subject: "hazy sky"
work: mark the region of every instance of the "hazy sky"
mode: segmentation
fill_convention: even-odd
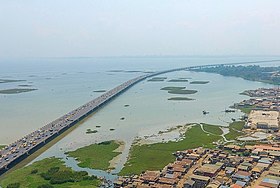
[[[0,0],[0,57],[54,57],[77,56],[115,56],[130,55],[134,56],[151,55],[280,55],[280,0],[98,0]]]

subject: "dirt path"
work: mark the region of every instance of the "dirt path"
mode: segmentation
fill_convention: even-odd
[[[110,161],[109,162],[110,164],[109,169],[114,169],[118,163],[120,159],[121,155],[121,154],[119,154]],[[122,141],[116,141],[119,145],[119,147],[113,151],[117,152],[121,152],[122,153],[124,151],[125,147],[125,143]]]
[[[228,140],[227,140],[225,136],[224,135],[226,134],[224,130],[222,129],[220,129],[224,132],[223,133],[222,135],[217,135],[207,131],[204,129],[203,124],[199,123],[201,124],[199,124],[203,132],[206,132],[204,133],[209,134],[217,136],[221,136],[227,144],[227,142],[233,142]]]

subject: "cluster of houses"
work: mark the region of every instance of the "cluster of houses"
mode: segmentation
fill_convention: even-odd
[[[238,108],[245,108],[249,107],[258,110],[266,110],[266,111],[270,110],[274,110],[279,111],[280,109],[280,89],[278,88],[258,88],[260,89],[252,90],[248,90],[243,92],[243,94],[245,94],[251,97],[251,98],[247,100],[243,100],[242,102],[235,104],[235,107]]]
[[[260,88],[253,90],[247,90],[242,93],[243,94],[247,95],[251,97],[275,97],[280,96],[280,88],[278,87],[274,87],[276,88]]]
[[[247,187],[270,188],[278,188],[280,185],[280,145],[259,145],[242,147],[233,145],[223,147],[223,149],[208,149],[198,148],[193,150],[179,151],[173,154],[177,157],[174,163],[169,164],[160,171],[147,171],[139,175],[125,177],[121,177],[114,183],[114,187],[125,187],[130,188],[134,187],[171,188],[179,187],[186,188],[240,188]]]
[[[280,115],[279,117],[280,105],[280,90],[277,86],[277,88],[261,88],[254,90],[248,90],[244,92],[243,93],[253,98],[251,98],[247,100],[243,100],[242,102],[235,104],[235,108],[247,108],[252,109],[248,117],[245,118],[247,121],[244,128],[248,128],[254,130],[258,129],[271,132],[275,132],[279,131],[279,123]]]

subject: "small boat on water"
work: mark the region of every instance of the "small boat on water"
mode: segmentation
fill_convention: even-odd
[[[202,111],[203,115],[209,114],[209,112],[204,110]]]
[[[225,112],[228,113],[234,113],[236,111],[231,109],[226,109]]]

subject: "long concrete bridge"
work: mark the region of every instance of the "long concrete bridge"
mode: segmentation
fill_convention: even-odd
[[[51,122],[37,130],[29,134],[9,145],[4,148],[0,151],[0,176],[33,153],[55,138],[68,129],[73,126],[104,105],[120,94],[139,82],[151,77],[162,74],[170,72],[185,70],[189,70],[199,68],[217,66],[215,63],[211,65],[206,65],[194,66],[172,69],[143,75],[129,80],[105,93],[100,96],[55,120]],[[219,65],[233,65],[242,64],[259,63],[279,61],[280,60],[271,60],[269,61],[245,62],[239,63],[223,64],[217,64]]]

